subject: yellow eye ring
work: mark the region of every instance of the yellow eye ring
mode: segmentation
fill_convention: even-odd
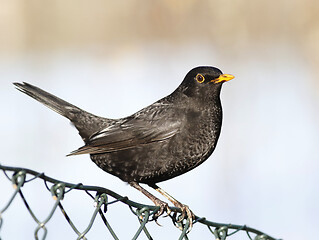
[[[196,77],[197,82],[202,83],[206,80],[205,79],[203,75],[201,74],[197,74]]]

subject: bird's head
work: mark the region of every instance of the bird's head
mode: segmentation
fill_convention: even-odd
[[[215,93],[216,91],[219,93],[221,86],[224,82],[228,81],[234,78],[234,76],[229,74],[223,74],[218,68],[206,66],[197,67],[189,71],[185,77],[184,80],[180,86],[182,91],[187,95],[192,96],[196,95],[198,96],[203,94],[208,95]]]

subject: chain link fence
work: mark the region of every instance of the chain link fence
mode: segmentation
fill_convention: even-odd
[[[111,235],[116,240],[120,239],[107,220],[106,215],[109,206],[113,204],[126,204],[137,219],[139,226],[135,234],[132,239],[140,239],[143,234],[148,239],[154,239],[147,227],[147,223],[153,220],[154,215],[160,207],[141,204],[130,200],[110,190],[101,187],[93,186],[88,186],[81,184],[72,184],[49,177],[44,174],[29,169],[16,167],[5,166],[0,164],[0,168],[8,180],[13,184],[14,190],[10,193],[5,193],[9,199],[7,203],[0,202],[0,240],[1,240],[1,231],[7,231],[2,227],[5,220],[5,213],[12,204],[15,198],[20,197],[32,218],[36,223],[34,234],[34,239],[47,239],[48,231],[46,226],[53,216],[57,209],[61,211],[66,220],[66,222],[75,233],[78,239],[87,239],[86,235],[90,231],[95,231],[91,229],[96,218],[100,217]],[[62,205],[64,196],[70,192],[77,190],[87,194],[93,199],[95,205],[95,209],[85,230],[81,231],[77,228]],[[251,228],[245,225],[239,225],[219,223],[209,221],[205,218],[196,216],[193,226],[195,229],[197,224],[202,224],[207,226],[207,230],[212,234],[212,239],[216,239],[220,240],[229,239],[237,233],[244,232],[247,234],[247,239],[262,240],[278,240],[256,229]],[[46,218],[42,221],[37,217],[31,208],[22,191],[25,185],[42,179],[47,189],[51,192],[54,202],[53,206]],[[169,216],[174,224],[182,231],[178,239],[183,239],[188,240],[189,221],[178,222],[178,216],[181,212],[179,208],[170,207],[173,213]],[[54,184],[50,187],[48,183]],[[161,238],[158,235],[155,239]]]

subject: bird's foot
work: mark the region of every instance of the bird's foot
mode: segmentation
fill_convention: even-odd
[[[167,217],[169,214],[170,216],[171,210],[166,202],[162,201],[161,200],[156,198],[155,200],[154,198],[154,204],[159,207],[159,211],[158,209],[157,212],[153,215],[153,219],[151,220],[156,220],[154,221],[158,224],[157,220],[158,218],[159,217],[164,214],[165,211],[167,213]]]
[[[179,208],[181,209],[181,213],[178,217],[177,214],[177,212],[174,212],[173,216],[171,217],[175,226],[182,230],[183,230],[184,227],[183,220],[188,220],[189,222],[188,232],[190,232],[192,228],[193,224],[194,219],[195,221],[195,216],[188,206],[177,201],[175,202],[174,203],[175,207]]]

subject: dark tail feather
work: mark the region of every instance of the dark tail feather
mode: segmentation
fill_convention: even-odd
[[[77,107],[53,95],[37,87],[25,82],[21,83],[13,83],[17,88],[20,91],[26,94],[45,105],[56,112],[69,119],[72,120],[70,114],[69,114],[72,109],[79,111],[80,109]]]
[[[55,96],[39,88],[28,83],[22,82],[24,83],[13,83],[17,88],[20,91],[26,94],[45,105],[56,112],[69,119],[75,126],[78,129],[79,133],[85,142],[86,142],[92,134],[98,131],[108,124],[111,120],[93,115]]]

